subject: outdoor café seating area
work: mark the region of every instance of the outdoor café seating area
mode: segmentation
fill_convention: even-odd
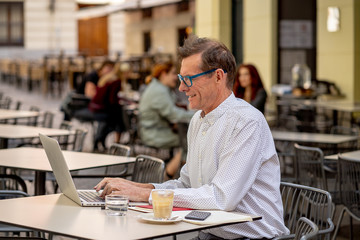
[[[119,144],[114,142],[111,133],[106,141],[108,148],[94,151],[93,146],[94,137],[98,122],[74,118],[69,121],[63,120],[63,114],[60,110],[61,102],[66,94],[74,89],[85,74],[100,64],[105,59],[97,58],[87,58],[85,56],[47,55],[36,61],[0,59],[0,165],[1,169],[0,182],[0,198],[29,197],[36,197],[56,206],[55,211],[64,211],[63,219],[74,224],[75,230],[64,235],[71,238],[83,238],[98,236],[94,231],[87,234],[78,234],[87,227],[70,219],[79,217],[83,218],[92,217],[103,219],[105,215],[91,209],[71,211],[75,204],[61,195],[53,195],[61,192],[47,160],[38,135],[40,132],[57,140],[68,162],[71,175],[76,187],[91,188],[105,176],[120,177],[139,182],[162,182],[166,180],[164,161],[177,151],[187,152],[186,135],[188,123],[179,123],[178,133],[181,140],[181,147],[177,149],[160,149],[147,146],[142,143],[138,125],[138,104],[140,96],[139,87],[153,65],[158,58],[167,56],[144,56],[125,60],[130,63],[132,72],[128,82],[131,93],[122,92],[120,104],[124,107],[123,116],[126,121],[126,132],[122,134]],[[291,233],[295,235],[301,225],[307,225],[310,232],[322,239],[336,239],[359,238],[359,222],[349,220],[349,216],[360,221],[360,141],[360,103],[346,101],[340,96],[326,92],[318,95],[271,94],[265,114],[271,129],[281,166],[282,182],[280,187],[284,206],[284,220]],[[0,220],[14,223],[22,228],[18,229],[8,225],[0,226],[0,231],[6,236],[22,235],[43,238],[56,238],[63,233],[51,219],[47,226],[32,224],[27,220],[5,218]],[[184,223],[177,227],[169,226],[163,229],[159,226],[155,227],[156,231],[146,230],[142,235],[128,229],[130,223],[137,227],[145,227],[134,220],[138,213],[134,211],[127,215],[132,218],[116,234],[126,231],[129,238],[165,237],[176,236],[180,239],[187,239],[190,235],[181,235],[187,232],[197,232],[205,227]],[[35,214],[39,210],[43,218],[50,218],[51,207],[47,206],[40,210],[35,201],[28,201],[27,213]],[[0,203],[1,212],[10,206]],[[181,167],[186,161],[186,154],[181,159]],[[145,165],[147,161],[161,163]],[[254,222],[260,216],[252,216]],[[59,207],[57,203],[62,203],[64,207]],[[215,224],[209,227],[219,226]]]

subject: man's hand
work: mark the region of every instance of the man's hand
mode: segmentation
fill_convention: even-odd
[[[130,202],[131,201],[140,201],[147,202],[149,198],[151,191],[154,187],[150,184],[145,184],[137,183],[121,178],[105,178],[93,188],[97,191],[103,190],[100,196],[100,197],[104,198],[105,196],[110,194],[123,195],[129,197]]]

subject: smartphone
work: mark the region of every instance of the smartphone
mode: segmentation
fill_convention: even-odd
[[[211,213],[210,212],[206,212],[193,210],[194,211],[192,211],[184,217],[186,218],[184,219],[187,219],[203,221],[211,215]]]

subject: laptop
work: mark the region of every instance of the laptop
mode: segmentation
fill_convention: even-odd
[[[57,182],[61,191],[62,191],[64,195],[72,200],[79,205],[84,207],[93,206],[105,206],[105,202],[104,199],[100,198],[95,190],[76,190],[76,188],[72,178],[64,156],[57,140],[49,137],[39,133],[40,140],[44,148]]]

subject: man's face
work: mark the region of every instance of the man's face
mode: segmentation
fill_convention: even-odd
[[[182,81],[178,89],[182,92],[185,92],[186,96],[188,96],[189,103],[189,107],[192,109],[203,110],[206,115],[208,113],[217,107],[218,95],[219,90],[216,81],[216,72],[211,73],[203,75],[193,79],[191,87],[187,87]],[[196,54],[183,59],[181,64],[180,75],[185,76],[192,76],[203,72],[199,67],[201,60],[201,54]]]

